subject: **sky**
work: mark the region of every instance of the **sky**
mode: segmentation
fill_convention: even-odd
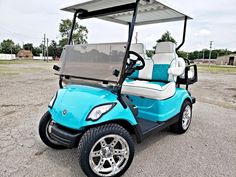
[[[0,0],[0,42],[5,39],[9,38],[21,45],[24,43],[32,43],[36,46],[40,45],[43,39],[43,34],[45,33],[49,39],[58,41],[60,39],[59,28],[60,21],[67,18],[72,19],[73,14],[66,12],[60,11],[61,8],[81,2],[81,0]],[[182,50],[189,51],[200,50],[204,48],[209,48],[210,41],[213,41],[213,49],[221,48],[236,51],[236,0],[200,0],[196,1],[188,0],[161,0],[161,2],[168,2],[168,5],[187,14],[194,18],[188,23],[186,40],[185,44],[182,48]],[[100,20],[96,19],[89,19],[91,20],[79,21],[80,24],[85,26],[89,29],[88,40],[89,43],[113,42],[120,42],[127,41],[127,28],[126,26]],[[134,32],[138,32],[138,42],[143,42],[147,49],[151,49],[156,44],[156,40],[160,38],[162,34],[168,30],[177,41],[177,42],[181,44],[183,26],[183,22],[172,22],[170,23],[156,24],[136,27]]]

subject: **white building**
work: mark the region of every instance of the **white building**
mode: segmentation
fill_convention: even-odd
[[[0,54],[0,60],[12,60],[16,59],[16,55],[14,54]]]

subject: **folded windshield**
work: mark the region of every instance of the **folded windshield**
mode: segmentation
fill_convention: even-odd
[[[125,55],[126,49],[126,43],[111,43],[107,44],[93,44],[71,45],[67,45],[65,48],[61,57],[61,64],[60,75],[67,76],[75,77],[84,79],[113,82],[117,83],[119,81],[120,75],[116,76],[113,74],[115,70],[120,71],[122,70],[123,63]]]

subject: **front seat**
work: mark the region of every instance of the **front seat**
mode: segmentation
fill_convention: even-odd
[[[147,79],[151,80],[152,79],[151,77],[152,73],[153,61],[152,59],[147,57],[144,47],[145,46],[141,43],[135,43],[137,44],[132,44],[130,48],[130,51],[133,51],[137,53],[142,57],[143,57],[143,58],[145,62],[145,66],[142,70],[138,71],[136,71],[130,76],[127,78],[134,79],[138,79],[136,78],[143,79]]]
[[[176,83],[177,77],[183,74],[185,69],[185,63],[183,66],[182,60],[177,57],[176,50],[176,45],[171,42],[162,42],[157,44],[155,54],[152,59],[154,64],[151,66],[145,66],[144,70],[150,71],[142,74],[142,77],[139,77],[140,73],[136,78],[132,77],[124,82],[123,84],[121,93],[127,95],[133,95],[152,99],[161,100],[167,99],[171,97],[175,94],[176,90]]]

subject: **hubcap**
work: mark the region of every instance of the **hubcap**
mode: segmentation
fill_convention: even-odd
[[[92,148],[90,152],[89,158],[89,162],[90,166],[94,173],[98,175],[99,176],[111,176],[115,175],[121,171],[124,168],[128,161],[130,152],[128,143],[127,142],[124,138],[118,135],[106,135],[97,141]]]
[[[182,117],[183,115],[182,120],[182,128],[185,130],[187,130],[191,122],[191,108],[188,104],[185,108]]]

